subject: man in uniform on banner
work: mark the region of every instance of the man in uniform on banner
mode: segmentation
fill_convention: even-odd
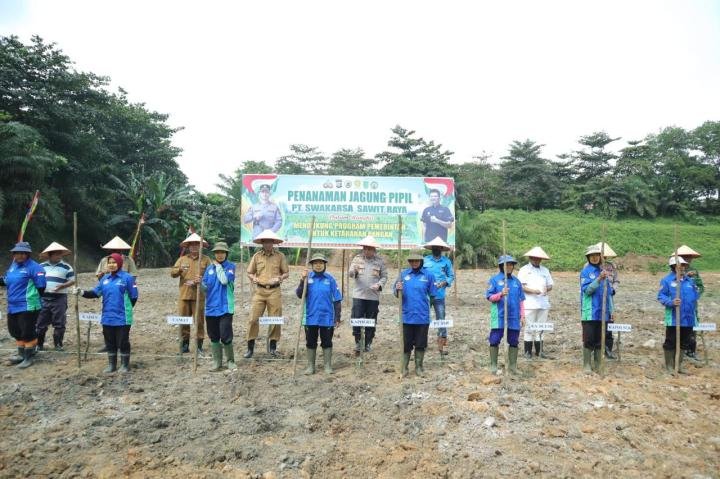
[[[201,282],[205,270],[212,262],[208,256],[204,255],[200,256],[200,235],[193,233],[179,245],[187,249],[187,253],[178,258],[171,270],[170,274],[172,278],[179,278],[178,316],[192,316],[196,322],[197,342],[197,349],[200,354],[203,350],[203,345],[205,334],[205,293],[201,287],[198,301],[197,287]],[[181,325],[182,345],[182,353],[188,353],[191,334],[191,325]],[[209,247],[207,243],[203,241],[205,247]],[[194,318],[197,311],[197,319]]]
[[[445,320],[445,307],[446,289],[452,286],[455,277],[452,262],[448,257],[443,255],[443,251],[448,251],[451,249],[449,245],[443,241],[439,236],[422,247],[432,250],[432,254],[425,256],[423,267],[434,275],[437,293],[429,299],[435,314],[435,320]],[[438,350],[441,355],[447,355],[448,333],[448,328],[437,328],[437,338]]]
[[[275,233],[282,227],[282,219],[280,211],[277,205],[270,200],[271,189],[269,184],[262,184],[259,189],[258,197],[260,201],[252,205],[243,217],[243,223],[252,223],[253,227],[252,238],[254,239],[265,230],[269,230]]]
[[[454,222],[454,218],[449,208],[440,204],[441,195],[439,189],[431,189],[429,192],[430,205],[424,209],[421,216],[421,220],[424,225],[423,241],[430,242],[436,237],[440,237],[443,241],[447,242],[448,236],[448,230]]]
[[[552,288],[554,283],[549,271],[545,266],[541,265],[542,260],[549,260],[550,258],[539,245],[522,255],[529,258],[529,263],[519,269],[518,278],[522,285],[525,296],[524,308],[526,321],[524,331],[524,358],[532,359],[534,344],[535,348],[535,355],[541,358],[548,358],[544,353],[542,341],[542,331],[530,331],[528,327],[532,324],[547,322],[550,305],[547,294]]]
[[[356,244],[362,248],[362,252],[354,257],[349,265],[348,278],[355,278],[355,286],[353,290],[353,298],[351,318],[370,318],[376,320],[378,315],[380,294],[387,281],[387,270],[384,260],[377,255],[377,250],[380,246],[372,236],[368,236]],[[370,352],[375,333],[375,327],[365,327],[365,352]],[[362,328],[357,326],[352,328],[355,341],[355,353],[359,356],[361,345],[361,338]]]
[[[282,315],[282,309],[280,285],[289,275],[289,268],[284,254],[273,247],[283,242],[272,230],[264,230],[252,242],[262,245],[262,249],[254,254],[247,267],[247,276],[255,287],[251,302],[247,336],[247,351],[243,358],[250,359],[254,353],[255,342],[259,334],[259,319],[266,311],[268,316],[276,317]],[[268,346],[267,350],[273,357],[277,357],[277,343],[281,336],[281,325],[274,324],[269,326],[268,333]]]

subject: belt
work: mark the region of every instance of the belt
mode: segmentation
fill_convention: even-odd
[[[257,282],[257,286],[261,288],[268,289],[273,289],[278,287],[280,286],[279,282],[278,284],[269,285],[265,285],[258,283]]]

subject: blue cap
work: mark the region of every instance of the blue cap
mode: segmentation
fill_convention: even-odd
[[[507,263],[511,263],[515,264],[519,263],[510,255],[503,255],[499,257],[497,265],[501,265]]]
[[[16,244],[10,251],[10,252],[15,253],[30,253],[32,252],[31,247],[29,243],[24,241],[21,241]]]

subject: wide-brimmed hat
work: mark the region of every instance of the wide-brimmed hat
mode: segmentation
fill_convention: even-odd
[[[192,233],[182,242],[180,244],[181,247],[186,247],[190,244],[195,243],[200,243],[201,239],[199,235],[196,233]],[[209,246],[208,242],[203,239],[202,241],[203,243],[203,247],[207,248]]]
[[[669,257],[668,264],[669,266],[673,266],[676,265],[676,259],[675,255]],[[677,263],[682,264],[687,264],[687,261],[682,258],[683,257],[678,255],[677,258]]]
[[[309,261],[309,263],[312,263],[316,261],[322,261],[325,263],[329,262],[328,261],[326,257],[322,254],[320,253],[316,253],[314,254],[313,254]]]
[[[62,245],[56,242],[52,242],[49,246],[44,249],[40,254],[41,257],[47,257],[52,252],[60,252],[63,256],[71,254],[71,251]]]
[[[118,236],[115,236],[114,238],[104,245],[103,244],[102,249],[113,250],[131,250],[131,246],[128,244]]]
[[[549,260],[550,258],[544,250],[539,246],[535,246],[530,250],[523,255],[524,257],[533,258],[539,258],[545,260]]]
[[[414,260],[418,260],[423,261],[424,259],[423,252],[420,250],[414,250],[410,251],[407,257],[407,261]]]
[[[432,250],[431,249],[434,247],[438,247],[442,249],[440,250],[446,251],[450,251],[451,247],[444,241],[438,236],[431,241],[422,246],[424,247],[423,248]]]
[[[606,258],[613,258],[617,257],[617,255],[608,243],[604,243],[604,248],[601,247],[602,242],[591,245],[586,248],[585,256],[592,254],[601,254]]]
[[[363,247],[369,247],[377,249],[381,247],[380,246],[372,235],[368,235],[359,242],[357,244],[358,246]]]
[[[680,256],[688,256],[693,258],[697,258],[701,257],[701,254],[697,252],[688,246],[687,245],[683,245],[678,248],[677,254]]]
[[[501,255],[498,260],[497,265],[502,265],[506,263],[510,263],[517,264],[517,260],[511,255]]]
[[[262,244],[263,240],[271,240],[275,244],[279,244],[285,241],[278,237],[271,229],[267,229],[263,231],[257,236],[252,241],[257,244]]]
[[[229,252],[229,248],[226,242],[218,241],[220,242],[215,243],[214,247],[212,249],[213,252],[221,251],[225,252]]]
[[[14,247],[10,250],[10,252],[15,253],[32,253],[32,251],[31,247],[29,243],[24,241],[23,241],[16,243]]]

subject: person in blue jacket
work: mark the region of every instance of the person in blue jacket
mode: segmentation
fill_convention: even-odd
[[[107,259],[108,272],[101,277],[96,287],[91,290],[76,289],[75,292],[85,298],[102,298],[101,324],[103,329],[103,334],[108,354],[108,365],[103,372],[108,374],[117,371],[117,355],[120,351],[121,365],[120,372],[125,373],[129,372],[129,364],[131,348],[129,335],[133,320],[133,309],[138,298],[138,291],[135,277],[122,270],[123,262],[123,255],[113,252]]]
[[[225,242],[217,242],[212,250],[215,258],[211,265],[206,268],[202,280],[202,287],[206,292],[205,314],[207,331],[210,338],[213,362],[213,366],[210,371],[215,372],[222,370],[223,351],[227,359],[227,368],[231,370],[237,369],[234,358],[232,321],[234,312],[234,296],[235,264],[227,260],[229,249]]]
[[[408,376],[408,367],[411,353],[414,348],[415,370],[416,376],[424,377],[423,360],[427,345],[427,339],[430,321],[430,299],[438,294],[435,278],[432,273],[423,268],[423,256],[422,251],[411,251],[407,258],[410,268],[404,269],[394,284],[393,294],[397,297],[402,290],[402,315],[404,348],[403,352],[402,373],[403,377]]]
[[[448,257],[443,255],[443,251],[450,251],[451,247],[438,236],[430,242],[424,245],[424,249],[430,249],[432,254],[425,256],[423,266],[425,269],[432,273],[435,278],[437,290],[437,295],[431,299],[431,304],[434,310],[436,320],[445,320],[445,306],[446,290],[453,285],[455,277],[452,261]],[[447,346],[448,342],[448,332],[447,328],[437,328],[437,339],[438,351],[441,356],[448,354]]]
[[[491,303],[489,344],[491,373],[497,373],[498,366],[499,345],[504,335],[505,321],[505,304],[507,300],[508,332],[506,340],[509,346],[508,353],[508,364],[511,374],[517,373],[517,360],[520,329],[524,322],[524,303],[525,297],[521,282],[512,274],[517,261],[510,255],[502,255],[498,260],[499,273],[488,279],[488,288],[485,296]]]
[[[313,255],[310,261],[311,271],[304,270],[301,275],[301,280],[295,292],[298,298],[302,298],[303,288],[307,277],[307,289],[305,299],[305,312],[303,320],[306,342],[306,353],[308,364],[303,374],[310,375],[315,373],[315,366],[318,338],[320,338],[323,355],[324,370],[326,374],[332,374],[332,355],[334,327],[340,323],[342,295],[333,276],[326,272],[327,259],[320,253]]]
[[[22,241],[16,244],[10,251],[13,257],[13,261],[4,276],[0,277],[0,286],[7,286],[8,318],[8,329],[11,336],[15,339],[18,350],[17,355],[10,358],[10,364],[22,369],[32,366],[37,343],[36,322],[42,307],[41,302],[41,297],[46,287],[46,281],[45,270],[36,262],[29,257],[32,251],[29,243]]]
[[[610,274],[601,263],[601,247],[599,243],[587,247],[585,254],[587,262],[580,274],[580,295],[581,317],[583,344],[583,368],[586,373],[599,370],[601,347],[603,296],[606,288],[605,317],[606,324],[614,318],[613,310],[614,306],[613,298],[615,291],[612,285]]]
[[[675,364],[676,328],[679,312],[680,330],[680,347],[681,351],[687,350],[692,337],[693,326],[695,325],[697,316],[697,304],[700,294],[699,289],[693,278],[686,274],[687,263],[682,257],[678,256],[676,265],[676,256],[671,256],[668,262],[671,272],[660,281],[660,289],[657,296],[658,301],[665,307],[664,321],[665,325],[665,339],[663,346],[666,371],[674,372]],[[680,288],[678,298],[676,294],[678,285],[677,277],[680,277]],[[680,354],[680,365],[681,367],[684,354]]]

